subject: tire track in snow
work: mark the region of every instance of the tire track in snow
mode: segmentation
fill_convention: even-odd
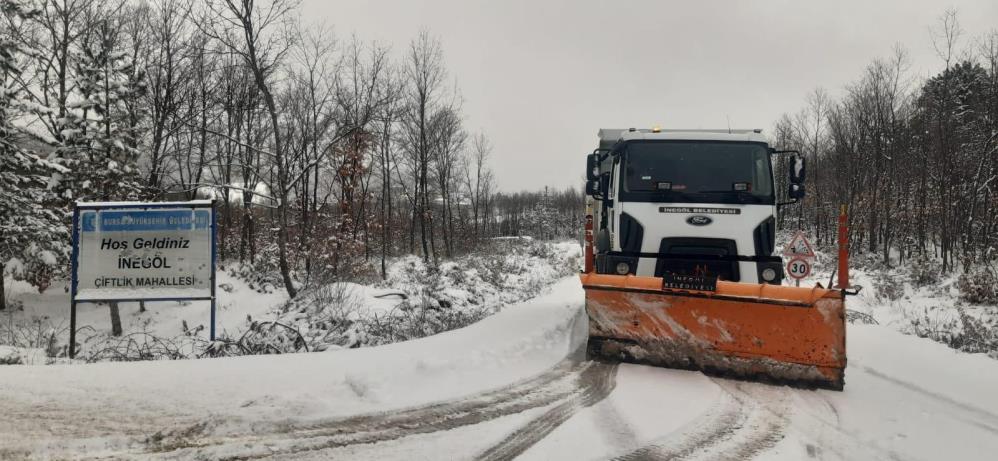
[[[510,460],[518,456],[542,439],[581,410],[600,402],[610,394],[616,385],[616,374],[618,367],[617,363],[587,362],[593,364],[582,372],[578,378],[580,392],[531,421],[479,455],[476,459],[484,461]]]
[[[762,384],[723,380],[720,384],[722,388],[736,399],[743,405],[751,408],[744,430],[741,434],[745,434],[744,440],[737,441],[734,446],[724,448],[724,455],[711,459],[743,460],[753,458],[766,450],[771,448],[784,438],[784,432],[789,422],[791,392],[787,392],[788,388],[780,388]]]
[[[626,460],[732,460],[749,459],[763,455],[791,432],[801,436],[806,452],[801,455],[817,459],[881,459],[898,461],[902,459],[900,455],[841,427],[838,411],[827,397],[827,391],[801,389],[711,378],[725,392],[720,403],[685,427],[702,427],[702,429],[679,431],[619,458]]]
[[[881,447],[851,433],[840,425],[838,411],[825,396],[830,391],[802,389],[784,386],[776,386],[758,383],[721,380],[715,380],[722,388],[744,404],[749,405],[762,415],[760,427],[765,430],[755,430],[742,442],[731,448],[725,447],[723,454],[709,455],[705,459],[737,460],[753,458],[771,448],[784,438],[787,431],[791,430],[818,443],[805,447],[809,456],[824,458],[822,451],[826,450],[839,459],[885,459],[898,461],[902,459],[898,453]],[[817,399],[831,415],[834,422],[822,414],[807,411],[807,401]]]
[[[790,410],[786,396],[773,399],[771,394],[778,395],[746,383],[710,378],[723,392],[722,397],[710,410],[686,425],[687,429],[665,437],[615,459],[628,461],[709,459],[734,460],[749,459],[772,447],[784,437],[783,433],[788,423],[786,413]]]
[[[699,450],[718,444],[730,437],[733,432],[742,424],[746,418],[745,408],[728,394],[724,393],[721,398],[712,407],[689,423],[684,426],[685,428],[667,437],[654,441],[648,445],[614,459],[622,461],[634,461],[676,459],[686,459]]]
[[[978,421],[961,415],[954,415],[959,419],[989,432],[998,436],[998,416],[986,410],[960,402],[946,396],[923,388],[912,383],[895,378],[870,367],[862,366],[861,370],[869,375],[896,385],[918,394],[932,399],[942,403],[944,407],[958,408],[977,417]]]
[[[566,400],[571,401],[588,393],[587,376],[594,375],[592,369],[606,366],[593,362],[582,362],[569,358],[549,370],[531,379],[502,388],[463,398],[406,409],[336,419],[306,424],[283,423],[274,427],[256,428],[253,433],[227,436],[193,435],[186,427],[164,434],[156,434],[146,440],[146,453],[167,457],[209,456],[214,459],[251,459],[370,443],[394,440],[408,436],[458,428],[487,421]]]
[[[604,401],[592,407],[593,417],[600,424],[601,430],[597,433],[607,447],[612,447],[613,452],[617,452],[632,449],[640,444],[636,434],[636,427],[628,417],[626,412],[622,412],[618,405]],[[616,382],[621,383],[619,374]],[[615,386],[614,392],[619,391]]]
[[[790,388],[781,388],[787,395],[795,399],[790,406],[791,410],[782,415],[790,429],[805,441],[806,455],[812,458],[825,459],[825,451],[832,455],[832,459],[850,460],[859,459],[903,461],[902,455],[890,449],[880,446],[877,442],[866,437],[843,426],[839,411],[828,397],[839,393],[825,390],[810,390]]]

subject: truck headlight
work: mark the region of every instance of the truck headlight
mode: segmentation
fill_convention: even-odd
[[[762,278],[767,282],[771,282],[775,280],[777,276],[777,275],[776,271],[772,268],[765,268],[762,272]]]
[[[625,275],[629,273],[630,272],[630,268],[628,263],[626,262],[618,262],[616,266],[616,272],[620,275]]]

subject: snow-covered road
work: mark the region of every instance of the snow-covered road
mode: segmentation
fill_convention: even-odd
[[[468,328],[410,342],[381,347],[308,354],[189,361],[0,367],[0,459],[38,458],[295,459],[651,459],[992,459],[998,451],[998,362],[982,356],[959,353],[931,341],[900,334],[881,326],[849,325],[849,365],[844,392],[805,390],[720,379],[693,372],[638,366],[586,362],[579,356],[587,333],[580,285],[573,276],[553,286],[549,294],[507,309]]]

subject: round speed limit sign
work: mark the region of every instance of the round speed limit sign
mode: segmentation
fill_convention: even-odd
[[[802,258],[793,258],[788,263],[786,267],[787,269],[787,274],[791,277],[798,280],[805,278],[811,273],[811,266],[810,262]]]

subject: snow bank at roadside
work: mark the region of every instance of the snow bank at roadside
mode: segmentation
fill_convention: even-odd
[[[0,365],[38,364],[42,364],[46,363],[44,350],[39,348],[26,348],[0,345]]]
[[[358,413],[395,409],[496,388],[542,372],[585,344],[587,328],[579,296],[579,281],[573,276],[553,285],[549,293],[506,309],[469,327],[413,341],[377,347],[304,354],[253,356],[198,360],[5,367],[0,377],[0,414],[16,415],[30,423],[38,408],[46,408],[47,417],[63,421],[88,421],[84,426],[8,424],[0,436],[0,444],[10,449],[71,450],[80,443],[112,446],[135,442],[114,430],[115,424],[130,424],[127,434],[136,435],[136,429],[152,432],[207,421],[220,421],[214,430],[237,429],[242,425],[260,426],[291,420],[304,421]]]

